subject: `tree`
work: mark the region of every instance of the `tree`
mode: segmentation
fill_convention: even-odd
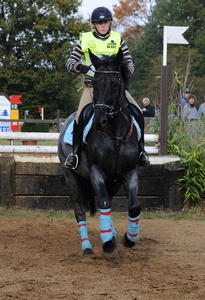
[[[78,36],[79,32],[87,29],[88,24],[82,22],[82,17],[77,14],[78,8],[82,1],[78,0],[55,0],[51,1],[19,0],[14,1],[8,0],[4,1],[0,0],[0,81],[1,89],[8,94],[19,94],[23,95],[21,108],[30,110],[34,116],[38,114],[37,107],[44,107],[46,116],[52,118],[56,116],[56,110],[60,109],[67,115],[76,109],[76,95],[75,82],[66,86],[59,92],[54,94],[48,98],[48,92],[74,76],[68,73],[65,68],[66,59],[71,52]]]
[[[133,95],[137,98],[141,96],[143,90],[145,91],[151,78],[147,79],[147,71],[151,66],[151,61],[156,60],[159,55],[162,55],[163,49],[163,26],[189,26],[189,29],[185,32],[184,37],[188,40],[190,49],[196,49],[198,54],[197,58],[200,59],[200,64],[198,63],[194,64],[194,58],[191,67],[196,76],[205,76],[205,56],[204,52],[205,42],[204,36],[205,24],[204,20],[205,10],[205,4],[203,0],[193,0],[189,1],[181,0],[156,0],[156,5],[154,6],[148,23],[145,27],[143,36],[139,39],[135,41],[135,45],[131,52],[136,66],[136,71],[133,77],[131,86]],[[168,55],[174,49],[179,47],[179,45],[168,45]],[[162,64],[158,64],[158,70],[159,70]]]
[[[129,44],[132,45],[133,38],[135,40],[141,36],[142,36],[144,30],[144,26],[146,25],[148,18],[149,12],[151,11],[152,5],[152,1],[146,0],[119,0],[119,5],[113,5],[114,17],[114,28],[120,31],[122,31],[122,35],[124,39],[126,39]]]
[[[202,55],[198,53],[198,51],[187,46],[178,45],[178,47],[174,47],[170,53],[169,51],[168,59],[167,63],[169,67],[169,101],[176,106],[179,106],[179,100],[182,96],[183,91],[187,86],[195,96],[196,94],[196,105],[199,106],[203,102],[204,94],[205,77],[200,77],[195,73],[195,69],[197,69],[201,65]],[[150,61],[150,66],[146,69],[147,75],[147,82],[148,80],[147,88],[143,90],[141,96],[150,98],[154,103],[157,107],[157,109],[160,109],[160,103],[161,81],[161,73],[162,55],[159,55],[157,58]]]
[[[133,58],[135,66],[135,71],[132,77],[130,88],[131,88],[131,92],[136,99],[138,99],[141,97],[142,91],[146,89],[148,82],[147,74],[147,69],[150,65],[151,60],[156,58],[162,53],[163,47],[162,32],[161,28],[157,27],[157,24],[153,24],[151,17],[150,18],[150,22],[145,26],[144,30],[144,34],[140,38],[135,41],[135,46],[131,50],[131,54]],[[160,75],[158,71],[155,75],[155,73],[153,72],[154,76]]]

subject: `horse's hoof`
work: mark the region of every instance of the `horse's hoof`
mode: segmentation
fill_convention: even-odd
[[[130,247],[130,248],[135,246],[136,243],[129,240],[127,236],[127,233],[125,233],[122,239],[122,242],[125,247]]]
[[[105,242],[102,247],[103,251],[103,255],[106,260],[113,260],[118,258],[118,253],[116,247],[116,242],[114,236],[113,239],[110,241]]]
[[[114,236],[113,239],[104,243],[102,247],[103,248],[103,252],[105,252],[109,253],[113,252],[116,247],[116,242]]]
[[[93,250],[91,248],[87,248],[83,251],[83,255],[90,255],[94,254]]]
[[[107,252],[103,251],[103,255],[105,259],[109,261],[118,259],[119,257],[119,255],[116,247],[112,252]]]

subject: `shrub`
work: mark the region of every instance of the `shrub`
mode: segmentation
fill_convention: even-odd
[[[41,132],[49,132],[49,125],[46,123],[37,123],[38,131]]]
[[[205,200],[205,143],[204,139],[205,133],[205,123],[202,119],[199,123],[191,124],[184,128],[184,127],[180,125],[176,126],[175,130],[172,135],[168,141],[168,149],[169,153],[175,155],[179,156],[183,165],[184,169],[184,176],[179,181],[180,186],[185,190],[185,197],[184,201],[189,203],[190,206],[195,205]],[[192,129],[194,125],[194,131]]]
[[[22,124],[21,128],[21,132],[39,132],[38,126],[37,123],[28,123],[26,122]],[[33,117],[31,116],[27,119],[33,119]]]
[[[167,150],[168,154],[177,155],[180,159],[184,169],[184,176],[178,181],[180,186],[185,192],[185,196],[184,201],[190,206],[203,205],[203,201],[205,204],[205,116],[197,123],[192,123],[184,125],[180,117],[180,113],[176,111],[178,110],[178,105],[171,103],[168,109],[168,124],[167,137],[168,141]],[[160,112],[153,118],[152,118],[154,126],[152,126],[154,133],[160,133]]]

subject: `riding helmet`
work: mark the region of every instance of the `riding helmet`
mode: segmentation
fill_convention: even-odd
[[[104,20],[106,21],[107,20],[111,20],[112,22],[112,14],[108,8],[104,7],[97,7],[92,13],[91,17],[91,21],[94,22],[96,22]]]

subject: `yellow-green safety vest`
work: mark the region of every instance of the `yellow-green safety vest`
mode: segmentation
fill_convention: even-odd
[[[90,56],[89,58],[88,48],[94,54],[99,57],[103,55],[110,55],[117,54],[119,50],[121,42],[121,37],[119,33],[114,31],[110,31],[110,34],[108,38],[104,40],[96,38],[93,34],[92,32],[82,33],[81,33],[79,38],[81,42],[81,46],[82,50],[84,53],[84,59],[83,63],[88,66],[91,65]],[[93,77],[94,73],[90,71],[86,74]],[[94,67],[91,68],[94,69]]]

